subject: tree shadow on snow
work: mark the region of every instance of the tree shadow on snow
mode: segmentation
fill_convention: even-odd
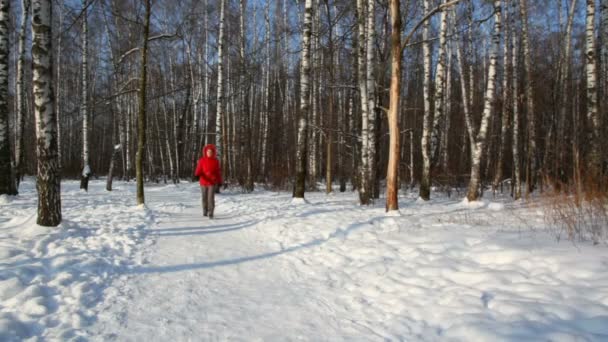
[[[239,230],[249,227],[254,226],[262,220],[250,220],[234,224],[222,224],[210,226],[194,226],[159,229],[155,229],[148,232],[149,235],[158,237],[175,236],[198,235],[204,235],[222,233]],[[211,219],[209,222],[213,222]]]
[[[253,261],[267,259],[301,250],[320,246],[332,240],[337,238],[345,240],[350,233],[354,231],[368,226],[372,226],[375,221],[379,221],[386,218],[385,216],[377,216],[365,221],[354,223],[343,229],[339,228],[335,231],[325,238],[317,238],[305,243],[281,249],[277,251],[264,253],[256,255],[201,263],[160,266],[150,266],[144,267],[138,266],[124,271],[130,274],[167,273],[210,268],[240,264]],[[257,224],[258,222],[247,221],[240,225],[234,226],[231,228],[225,228],[221,231],[217,231],[217,233],[240,229]],[[208,231],[203,230],[200,232],[194,232],[194,234],[205,234],[214,233],[214,231]],[[186,232],[178,234],[187,235],[192,233]],[[183,228],[188,230],[188,227]]]

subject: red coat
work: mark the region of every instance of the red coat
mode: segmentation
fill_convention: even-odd
[[[194,175],[199,177],[199,181],[201,186],[210,186],[223,183],[219,161],[216,157],[216,149],[215,145],[209,144],[203,148],[203,156],[198,161],[197,167]],[[207,150],[212,150],[214,154],[210,157],[207,157]]]

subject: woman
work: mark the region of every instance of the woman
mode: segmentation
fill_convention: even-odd
[[[198,161],[197,167],[194,175],[199,177],[199,181],[201,188],[202,195],[203,215],[213,219],[213,216],[215,204],[214,202],[215,186],[219,186],[223,182],[222,179],[220,165],[218,160],[216,157],[216,149],[215,145],[209,144],[203,148],[203,156]]]

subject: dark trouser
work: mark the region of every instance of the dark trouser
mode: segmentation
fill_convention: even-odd
[[[203,210],[204,214],[209,214],[209,216],[213,216],[214,207],[215,207],[214,195],[215,195],[214,187],[213,185],[211,186],[201,186]]]

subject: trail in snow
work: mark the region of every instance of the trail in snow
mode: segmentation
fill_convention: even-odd
[[[200,191],[196,183],[146,187],[147,210],[134,208],[134,185],[119,182],[116,193],[105,193],[101,182],[92,182],[89,194],[77,191],[77,182],[68,182],[64,189],[66,223],[54,230],[43,229],[32,222],[35,211],[32,188],[16,198],[0,198],[0,340],[82,339],[99,341],[280,340],[338,341],[343,340],[457,340],[468,341],[573,340],[602,341],[608,339],[608,251],[605,245],[558,243],[546,229],[542,208],[508,199],[468,204],[443,197],[424,203],[408,197],[401,197],[401,217],[386,216],[381,206],[359,207],[354,193],[333,194],[307,193],[308,203],[293,203],[289,194],[258,190],[252,194],[229,192],[217,196],[216,219],[203,218],[200,206]]]

